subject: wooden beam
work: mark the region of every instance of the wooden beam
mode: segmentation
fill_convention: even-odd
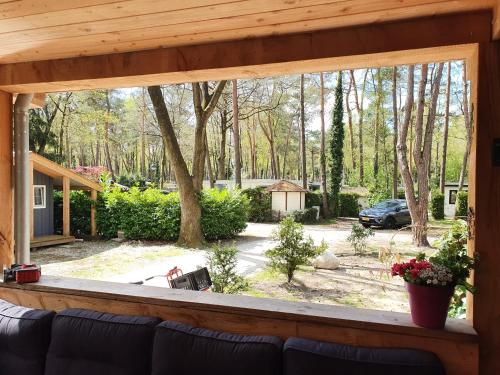
[[[63,176],[63,236],[70,236],[70,181],[69,177],[65,176]]]
[[[14,242],[13,237],[13,177],[12,173],[13,163],[13,138],[12,115],[12,94],[0,91],[0,197],[2,204],[2,213],[0,216],[0,267],[9,266],[13,263],[13,246]]]
[[[218,43],[86,57],[0,65],[0,89],[13,92],[46,92],[117,87],[128,87],[154,84],[255,77],[294,73],[385,65],[439,61],[454,58],[464,58],[458,45],[490,41],[491,35],[491,25],[492,15],[490,11],[479,12],[391,22],[383,24],[359,26],[289,35]],[[407,50],[423,49],[423,56],[407,53]]]
[[[473,321],[480,338],[480,374],[500,374],[500,358],[499,354],[500,340],[500,187],[500,167],[492,165],[493,139],[500,139],[500,42],[493,43],[481,43],[478,47],[478,62],[476,66],[477,85],[471,89],[473,104],[474,117],[473,128],[473,141],[471,153],[471,166],[469,174],[469,204],[472,214],[470,218],[473,237],[470,241],[471,250],[476,250],[480,256],[479,266],[474,275],[474,282],[478,290],[473,299]],[[474,92],[477,87],[477,98]]]
[[[91,236],[94,237],[97,235],[96,218],[96,208],[95,204],[97,203],[97,191],[95,190],[91,190],[91,198],[92,202],[91,209],[91,218],[90,216],[91,224]]]
[[[443,363],[449,375],[477,375],[478,344],[475,332],[467,322],[457,319],[449,319],[446,328],[442,330],[430,330],[414,326],[408,314],[363,309],[348,307],[294,302],[212,293],[208,293],[117,283],[43,276],[39,283],[28,285],[8,284],[0,287],[2,298],[14,303],[59,311],[66,308],[84,308],[117,314],[146,315],[182,322],[209,329],[249,335],[275,335],[284,339],[293,336],[360,346],[377,347],[415,348],[436,353]]]

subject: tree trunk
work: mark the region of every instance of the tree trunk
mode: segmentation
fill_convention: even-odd
[[[349,131],[350,143],[351,153],[352,165],[352,169],[355,170],[356,168],[356,157],[355,152],[353,127],[352,110],[350,107],[349,99],[351,90],[353,83],[352,78],[350,78],[348,89],[345,100],[346,104],[346,108],[348,116],[348,123]],[[323,99],[320,100],[324,100],[324,97]],[[321,121],[324,121],[324,117],[323,120]]]
[[[227,111],[224,109],[221,113],[221,130],[220,147],[220,151],[219,156],[217,160],[218,179],[222,180],[226,179],[226,151],[227,127]]]
[[[140,130],[141,134],[141,153],[140,170],[141,176],[145,177],[146,169],[146,142],[145,125],[146,109],[145,92],[145,88],[142,88],[142,107],[141,126]]]
[[[154,109],[163,139],[165,143],[169,158],[172,162],[172,165],[179,190],[181,209],[181,226],[178,240],[180,244],[192,247],[201,247],[203,240],[203,236],[201,226],[201,208],[193,180],[189,173],[187,166],[183,157],[166,107],[160,86],[150,86],[148,90]]]
[[[452,63],[448,62],[447,67],[447,80],[446,93],[445,114],[443,134],[442,157],[441,167],[440,172],[440,190],[443,195],[446,179],[446,173],[447,151],[448,140],[449,124],[449,109],[450,105],[451,83],[451,64]]]
[[[379,67],[376,74],[377,76],[377,91],[376,108],[375,131],[375,145],[374,149],[375,149],[373,170],[374,174],[375,184],[377,184],[377,180],[379,171],[379,155],[380,121],[381,114],[382,88],[382,82],[381,71]]]
[[[320,169],[321,177],[322,199],[322,203],[323,213],[324,217],[329,217],[330,214],[328,202],[327,182],[326,167],[326,160],[325,141],[326,137],[325,122],[325,111],[324,88],[324,80],[323,73],[320,73],[320,109],[321,129],[320,152]],[[351,125],[351,137],[352,135],[352,123]],[[354,154],[353,156],[353,162],[354,160]]]
[[[241,168],[241,146],[240,142],[239,117],[238,95],[237,84],[237,80],[232,80],[232,92],[233,114],[233,130],[234,138],[235,160],[235,167],[234,165],[235,173],[235,182],[237,188],[241,189],[242,185]]]
[[[398,196],[398,165],[397,150],[398,128],[398,117],[397,94],[397,75],[398,71],[396,66],[393,69],[392,93],[393,107],[393,129],[394,133],[393,138],[393,173],[392,196],[395,200]]]
[[[300,79],[300,144],[301,166],[302,184],[304,189],[307,189],[307,175],[306,154],[306,146],[305,123],[305,114],[304,91],[304,76],[305,75],[301,74]]]
[[[355,102],[358,114],[358,133],[359,155],[359,182],[361,186],[364,186],[364,171],[363,136],[363,122],[364,110],[363,108],[366,84],[369,69],[366,69],[362,85],[361,100],[358,100],[358,92],[353,70],[350,70],[350,74],[354,90],[355,98]]]
[[[463,62],[463,108],[464,122],[466,130],[466,147],[464,152],[462,166],[459,179],[458,190],[462,190],[465,182],[465,177],[467,173],[468,159],[470,154],[472,131],[471,118],[469,110],[468,97],[468,87],[466,69],[466,64],[467,63]]]
[[[112,162],[109,145],[109,124],[107,120],[106,120],[104,124],[104,141],[105,153],[107,168],[111,174],[114,179],[115,176],[114,169],[112,163]],[[106,110],[109,118],[109,115],[111,111],[111,107],[109,97],[109,91],[106,91]]]

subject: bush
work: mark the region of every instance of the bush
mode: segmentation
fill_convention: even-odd
[[[304,232],[303,225],[294,221],[290,216],[281,221],[278,229],[273,234],[273,239],[279,241],[278,245],[274,248],[267,250],[265,254],[270,259],[269,266],[286,275],[289,283],[292,279],[294,274],[298,266],[308,264],[314,257],[323,253],[326,249],[326,244],[322,243],[320,246],[316,247],[311,237],[304,239]]]
[[[344,217],[358,217],[359,213],[359,202],[358,204],[359,195],[355,193],[339,193],[339,216]]]
[[[150,188],[142,191],[135,187],[124,193],[119,189],[113,189],[104,193],[98,201],[97,216],[96,220],[99,234],[104,237],[111,238],[116,236],[118,230],[124,231],[125,237],[129,239],[140,240],[176,240],[179,234],[181,213],[180,202],[178,192],[165,194],[159,190]],[[201,222],[203,234],[207,240],[230,238],[245,229],[248,215],[248,200],[238,192],[230,193],[226,190],[220,191],[214,189],[201,192],[202,217]]]
[[[307,224],[315,223],[317,221],[317,217],[318,211],[316,208],[305,208],[307,209],[293,211],[291,215],[294,221],[298,223]]]
[[[239,276],[236,271],[237,263],[237,254],[238,250],[233,246],[223,246],[220,244],[212,246],[207,255],[208,268],[213,285],[212,286],[212,292],[232,294],[248,289],[248,284],[243,277]]]
[[[206,240],[213,240],[233,238],[235,236],[246,228],[248,219],[249,203],[247,197],[238,191],[232,192],[225,190],[209,189],[211,190],[204,190],[201,195],[202,215],[201,223],[204,236]]]
[[[252,222],[269,222],[273,221],[271,199],[271,194],[261,187],[251,188],[243,190],[242,193],[248,198],[249,202],[249,215],[248,220]]]
[[[356,223],[352,225],[351,232],[347,239],[353,248],[356,254],[362,254],[366,251],[367,245],[367,240],[369,236],[374,236],[374,231],[370,228],[365,228],[361,225]]]
[[[369,195],[368,200],[370,207],[371,207],[379,203],[384,200],[391,199],[392,196],[390,191],[386,190],[375,185],[371,185],[369,189]]]
[[[90,235],[91,227],[90,219],[91,207],[93,203],[88,194],[88,193],[80,191],[70,191],[70,230],[73,236],[81,238]],[[62,221],[63,209],[63,194],[59,191],[54,191],[54,232],[58,234],[62,234],[63,225]]]
[[[468,192],[466,191],[458,191],[456,195],[455,216],[456,217],[462,218],[466,218],[468,215]]]
[[[322,205],[322,201],[321,192],[319,191],[317,192],[306,192],[305,195],[305,208],[311,208],[315,206],[319,206],[320,208]]]
[[[397,198],[400,199],[406,199],[405,192],[405,190],[403,189],[398,189],[397,194]]]
[[[432,192],[431,205],[431,209],[432,217],[437,220],[441,220],[444,219],[444,203],[445,199],[444,194],[438,191],[434,191]]]

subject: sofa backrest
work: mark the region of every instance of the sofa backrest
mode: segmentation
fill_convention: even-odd
[[[402,374],[409,375],[446,375],[439,359],[432,353],[418,350],[386,348],[366,348],[308,340],[299,338],[291,338],[286,341],[284,348],[284,375],[334,374],[339,375],[367,374],[374,375],[398,375]]]
[[[49,346],[52,320],[55,314],[54,312],[23,307],[19,306],[0,300],[0,373],[5,374],[20,374],[43,375],[47,350]]]
[[[212,375],[282,375],[282,341],[276,337],[268,336],[244,336],[212,331],[174,322],[163,322],[156,328],[153,352],[153,368],[152,375],[191,375],[195,374]]]
[[[53,320],[52,331],[52,336],[47,358],[45,375],[151,375],[151,357],[154,331],[154,327],[161,322],[158,318],[115,315],[80,309],[70,309],[59,312]]]

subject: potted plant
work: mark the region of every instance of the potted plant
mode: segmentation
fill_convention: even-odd
[[[408,292],[412,319],[415,324],[429,329],[439,329],[444,327],[447,316],[451,298],[457,285],[461,285],[470,292],[474,293],[475,289],[467,280],[477,260],[467,255],[467,224],[462,221],[457,221],[446,235],[442,237],[438,251],[427,260],[425,254],[421,253],[415,258],[407,262],[397,263],[392,266],[392,275],[402,277],[405,281]]]

